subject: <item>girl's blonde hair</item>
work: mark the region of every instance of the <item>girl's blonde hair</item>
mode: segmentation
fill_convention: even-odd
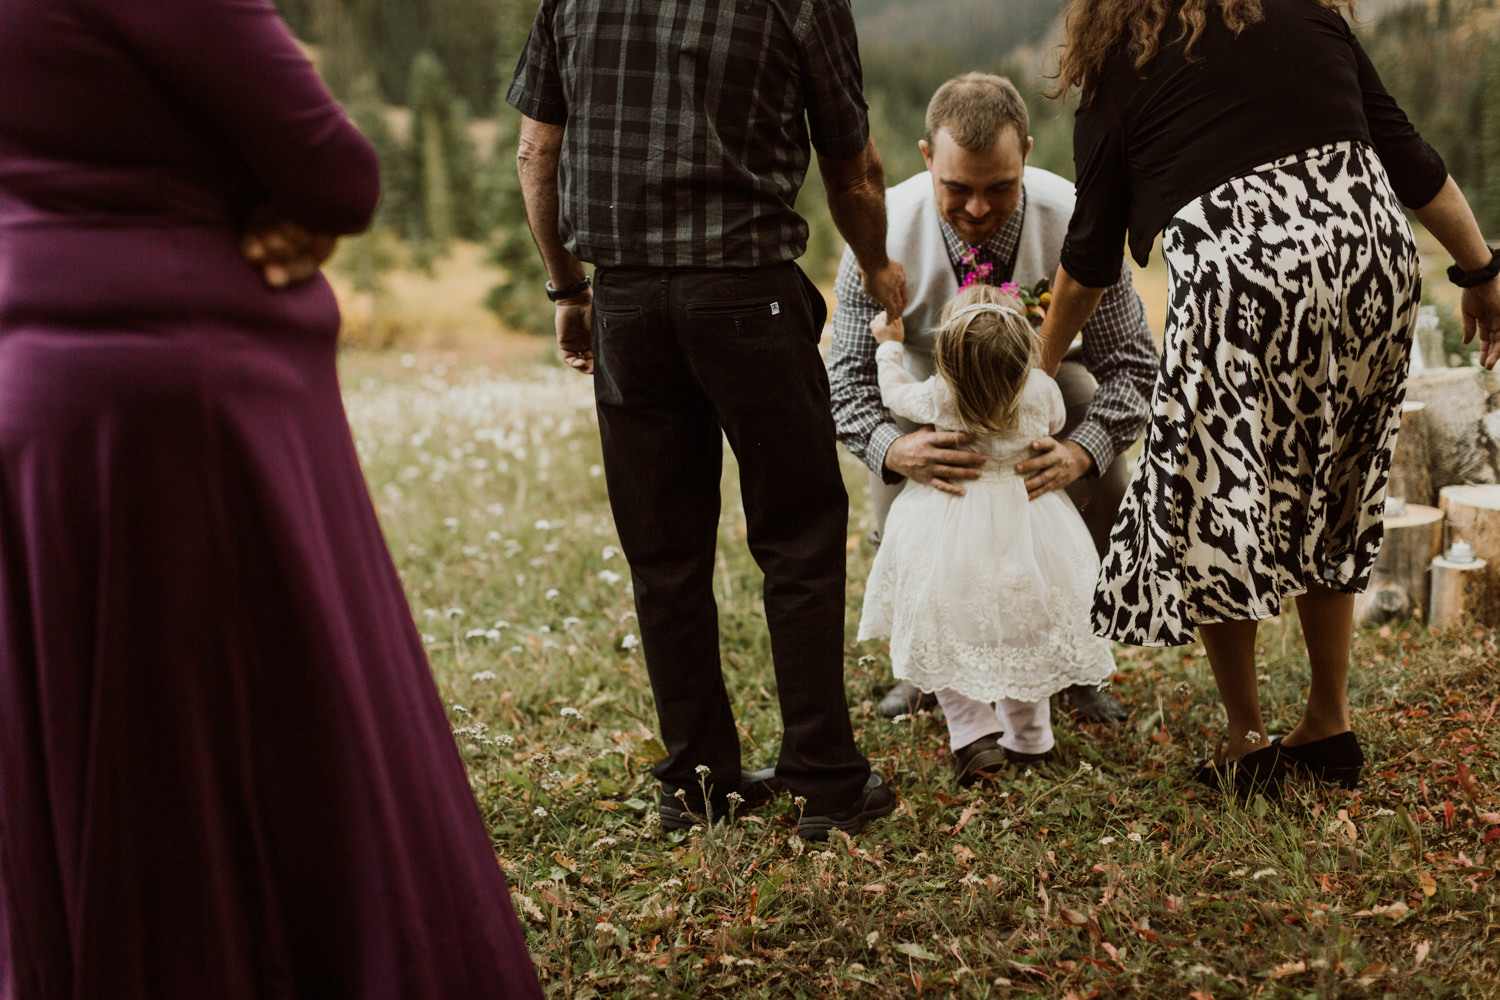
[[[974,432],[1005,433],[1018,425],[1021,395],[1031,370],[1040,362],[1040,345],[1018,297],[991,286],[975,284],[961,290],[944,308],[934,348],[936,369],[953,391],[959,415],[965,429]]]
[[[1057,66],[1057,84],[1046,96],[1064,96],[1077,87],[1082,93],[1082,102],[1087,105],[1106,59],[1117,46],[1126,44],[1138,70],[1156,56],[1169,23],[1175,21],[1180,27],[1173,40],[1185,40],[1189,53],[1203,32],[1209,12],[1215,10],[1235,35],[1264,18],[1262,0],[1072,0],[1066,15],[1065,39]],[[1320,0],[1325,6],[1353,14],[1354,0]]]

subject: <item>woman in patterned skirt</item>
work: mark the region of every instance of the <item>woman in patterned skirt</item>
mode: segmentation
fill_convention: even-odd
[[[1339,11],[1349,0],[1073,0],[1058,89],[1081,91],[1074,138],[1078,199],[1043,334],[1051,367],[1121,269],[1123,243],[1143,265],[1159,232],[1171,276],[1169,317],[1144,453],[1103,563],[1094,612],[1098,632],[1139,645],[1181,644],[1202,637],[1226,709],[1228,732],[1221,754],[1196,772],[1205,783],[1274,788],[1289,765],[1299,763],[1323,780],[1354,787],[1363,761],[1346,702],[1354,594],[1366,588],[1381,540],[1383,503],[1420,290],[1417,251],[1400,205],[1408,205],[1458,262],[1449,274],[1462,287],[1466,334],[1479,330],[1484,365],[1500,360],[1500,259],[1485,243],[1461,192],[1388,93]],[[1258,621],[1278,615],[1295,596],[1313,675],[1305,715],[1283,740],[1268,744],[1258,699],[1254,645]]]

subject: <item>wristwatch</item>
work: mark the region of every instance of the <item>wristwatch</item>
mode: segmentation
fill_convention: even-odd
[[[561,289],[555,289],[549,280],[546,284],[545,289],[547,297],[550,301],[554,302],[579,295],[591,288],[591,278],[586,275],[580,280]]]

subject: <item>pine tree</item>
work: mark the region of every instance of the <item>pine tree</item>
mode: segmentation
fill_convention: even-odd
[[[453,96],[442,64],[432,53],[423,51],[413,61],[409,90],[411,115],[410,158],[416,202],[414,235],[424,261],[441,254],[454,237],[479,238],[479,209],[475,196],[475,155],[468,129],[468,116],[465,104]]]

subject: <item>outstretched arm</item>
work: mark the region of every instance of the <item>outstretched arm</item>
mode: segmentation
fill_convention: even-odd
[[[1435,198],[1426,205],[1415,210],[1416,217],[1439,241],[1452,256],[1461,271],[1478,271],[1491,262],[1492,252],[1485,242],[1466,198],[1450,176]],[[1481,365],[1492,369],[1500,358],[1500,275],[1480,284],[1463,290],[1461,304],[1465,344],[1472,341],[1477,331],[1479,336]]]
[[[834,224],[848,243],[860,269],[864,292],[891,316],[900,316],[907,306],[907,290],[903,266],[887,256],[885,243],[887,227],[883,165],[873,140],[868,140],[862,152],[852,158],[839,159],[819,154],[818,163]]]

